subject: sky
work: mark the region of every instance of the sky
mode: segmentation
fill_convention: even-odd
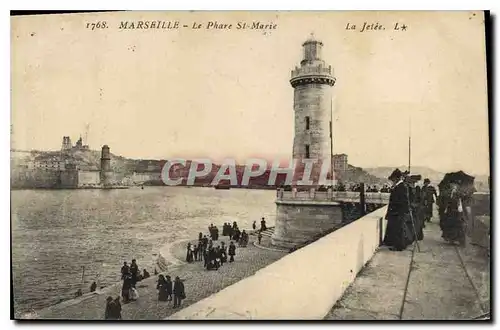
[[[302,59],[302,43],[312,34],[323,42],[323,59],[334,68],[336,83],[334,87],[334,153],[348,153],[350,164],[361,167],[398,166],[408,163],[408,137],[411,126],[412,146],[412,166],[427,166],[440,171],[462,170],[474,174],[489,174],[488,115],[484,26],[482,12],[123,12],[120,13],[55,15],[11,18],[11,61],[12,147],[19,149],[59,150],[64,136],[69,135],[74,143],[89,127],[87,142],[93,150],[109,144],[112,153],[126,157],[154,159],[208,157],[213,159],[236,158],[240,163],[251,157],[271,159],[291,157],[294,127],[293,90],[289,82],[290,72]],[[166,30],[119,30],[120,22],[139,20],[178,21],[189,28]],[[237,22],[257,22],[277,24],[275,30],[235,30]],[[359,32],[364,22],[382,24],[386,30]],[[86,23],[106,20],[108,29],[86,30]],[[207,22],[234,25],[230,30],[206,29]],[[406,31],[394,30],[395,23],[408,25]],[[196,23],[202,24],[203,29],[190,29]],[[345,30],[348,23],[358,30]]]

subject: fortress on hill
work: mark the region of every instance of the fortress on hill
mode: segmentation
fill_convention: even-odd
[[[111,166],[111,156],[109,146],[104,145],[101,150],[99,161],[97,164],[97,152],[89,149],[89,146],[82,143],[82,138],[79,139],[75,145],[72,145],[70,137],[64,135],[61,150],[52,152],[29,152],[22,162],[14,165],[11,175],[11,186],[18,188],[53,188],[57,189],[78,188],[111,188],[118,185],[114,172]]]

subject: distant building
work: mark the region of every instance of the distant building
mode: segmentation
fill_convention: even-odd
[[[82,138],[80,137],[79,139],[73,148],[73,149],[80,150],[89,150],[89,146],[87,145],[83,145]]]
[[[71,150],[72,146],[71,140],[69,136],[64,136],[63,139],[62,145],[62,149],[63,151],[67,150]]]
[[[338,172],[343,172],[347,171],[348,167],[348,156],[345,154],[335,154],[337,155],[333,155],[333,158],[334,170]]]
[[[27,164],[27,168],[31,170],[45,170],[60,171],[65,170],[66,164],[64,161],[60,161],[59,159],[47,159],[45,160],[39,160],[31,161]]]
[[[63,136],[62,147],[62,151],[79,150],[89,150],[89,146],[88,145],[84,145],[81,136],[73,147],[70,136]]]
[[[100,183],[100,172],[97,168],[96,170],[90,169],[79,169],[76,167],[74,168],[68,168],[64,171],[60,171],[60,178],[58,184],[59,187],[64,188],[79,188],[93,186],[98,186]]]
[[[135,172],[139,173],[156,172],[161,172],[163,164],[160,160],[140,160],[137,165],[135,169]]]

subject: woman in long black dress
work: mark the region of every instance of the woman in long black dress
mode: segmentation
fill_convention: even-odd
[[[161,301],[168,301],[167,284],[167,283],[164,276],[161,273],[158,278],[157,286],[158,294],[158,300]]]
[[[168,274],[166,277],[166,285],[167,301],[172,301],[173,287],[173,283],[170,276]]]
[[[459,190],[457,184],[451,184],[451,187],[449,191],[449,195],[444,198],[444,217],[442,225],[442,237],[447,241],[453,243],[458,242],[461,246],[465,245],[465,236],[466,224],[464,214],[464,207],[463,202],[464,198],[463,194]]]
[[[229,255],[230,257],[229,262],[233,262],[234,260],[234,256],[236,255],[235,251],[236,253],[236,245],[235,247],[234,242],[231,241],[229,246],[228,253],[229,251]]]
[[[124,303],[128,303],[130,299],[130,291],[132,287],[132,276],[129,274],[127,274],[124,279],[121,293],[123,300]]]
[[[187,246],[187,251],[186,260],[189,264],[190,263],[193,261],[193,252],[191,248],[191,243],[188,243]]]

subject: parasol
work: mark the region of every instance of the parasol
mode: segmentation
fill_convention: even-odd
[[[474,177],[469,175],[462,171],[446,173],[443,179],[438,185],[440,192],[446,191],[450,186],[450,184],[454,183],[459,185],[461,191],[464,196],[471,196],[475,192],[474,183]]]
[[[469,175],[462,171],[457,171],[459,172],[455,172],[447,173],[439,184],[438,186],[440,189],[444,188],[450,184],[455,183],[461,186],[468,186],[473,185],[475,177]]]

